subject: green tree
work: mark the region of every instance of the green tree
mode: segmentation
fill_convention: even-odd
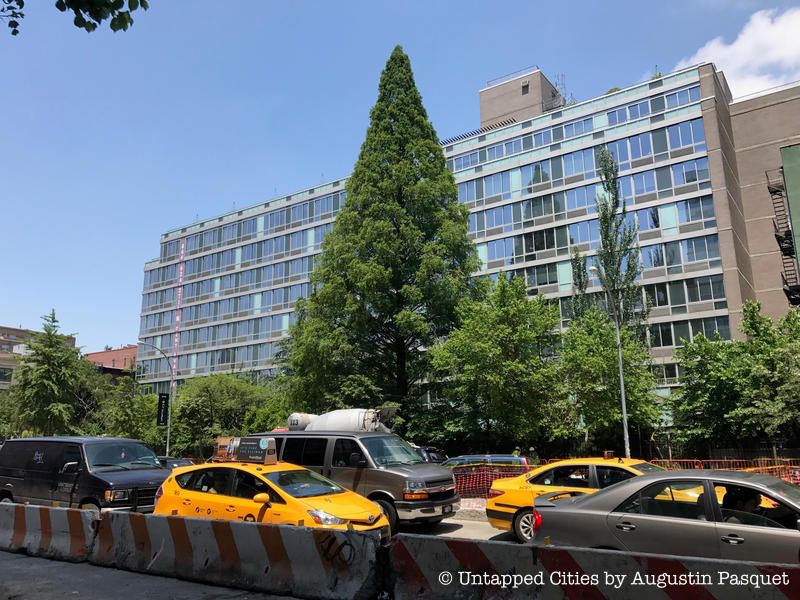
[[[612,319],[617,319],[621,326],[641,324],[647,317],[647,309],[643,307],[641,291],[638,282],[642,269],[639,249],[637,228],[628,217],[626,204],[620,193],[618,181],[618,167],[611,153],[604,147],[599,150],[598,160],[603,191],[596,199],[597,216],[600,239],[598,250],[593,260],[593,274],[597,277],[604,292],[600,305],[605,307]],[[588,304],[579,304],[585,296],[589,279],[587,275],[586,260],[579,252],[572,256],[573,277],[577,294],[576,305],[588,308]],[[576,316],[580,316],[581,310],[576,310]]]
[[[403,404],[421,394],[429,369],[426,348],[450,331],[457,321],[456,306],[471,290],[470,274],[478,267],[474,249],[467,236],[468,210],[457,202],[457,190],[413,79],[410,61],[399,46],[394,49],[381,76],[378,99],[371,112],[370,124],[357,162],[347,185],[347,202],[323,244],[323,251],[312,277],[315,289],[306,302],[299,305],[299,318],[285,347],[287,369],[296,376],[293,394],[313,412],[340,405],[366,405],[391,401]]]
[[[16,381],[11,390],[17,409],[18,421],[21,429],[44,435],[64,434],[72,431],[73,418],[78,402],[76,394],[79,382],[80,361],[78,350],[70,346],[65,335],[58,334],[59,326],[54,310],[43,318],[43,332],[33,332],[27,346],[31,354],[24,357],[15,375]]]
[[[208,456],[217,436],[237,436],[248,433],[246,426],[249,413],[251,423],[258,425],[252,411],[259,406],[268,406],[275,401],[275,397],[266,386],[253,384],[243,378],[228,374],[214,374],[208,376],[189,379],[179,390],[173,409],[172,428],[173,438],[171,452],[179,454],[190,454],[197,457]]]
[[[54,4],[59,11],[72,13],[74,26],[89,32],[94,31],[98,26],[108,19],[111,31],[127,30],[134,22],[132,13],[138,9],[145,10],[149,8],[148,0],[93,0],[56,0]],[[19,35],[20,22],[25,16],[23,11],[25,4],[25,0],[0,0],[2,4],[0,8],[0,19],[5,20],[13,35]]]
[[[540,295],[528,298],[524,279],[515,277],[509,281],[501,274],[496,285],[492,286],[485,301],[466,299],[458,306],[462,326],[453,331],[446,341],[431,348],[432,362],[438,379],[444,382],[444,408],[449,417],[443,428],[459,439],[481,444],[492,444],[499,438],[511,441],[533,441],[542,435],[543,418],[559,389],[555,359],[556,333],[559,323],[558,307]],[[410,435],[428,430],[429,410],[423,409],[409,429]]]
[[[590,308],[580,317],[571,321],[562,338],[560,378],[568,392],[550,407],[548,428],[554,438],[582,435],[587,450],[598,450],[598,444],[620,439],[619,430],[622,418],[615,328],[607,316],[595,308]],[[655,386],[654,377],[649,367],[649,352],[632,330],[623,327],[620,334],[628,413],[631,424],[647,429],[657,423],[660,412],[653,391]]]
[[[795,436],[800,422],[800,341],[800,311],[794,308],[776,323],[761,314],[759,303],[746,302],[743,307],[742,331],[747,339],[734,341],[710,340],[698,335],[676,353],[683,372],[681,389],[674,399],[673,409],[678,437],[693,444],[712,446],[771,441],[774,449],[778,439]]]

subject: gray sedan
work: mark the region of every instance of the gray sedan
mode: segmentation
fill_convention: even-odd
[[[542,518],[534,538],[534,544],[615,549],[625,551],[778,563],[800,563],[800,488],[773,477],[753,473],[707,470],[663,471],[633,478],[611,486],[595,494],[557,499],[558,494],[546,494],[535,498],[534,507]]]

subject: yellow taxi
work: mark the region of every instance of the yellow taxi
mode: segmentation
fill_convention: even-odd
[[[303,467],[274,460],[242,460],[241,456],[229,462],[218,462],[174,469],[158,490],[154,514],[292,525],[316,528],[347,529],[379,532],[383,540],[390,537],[389,522],[377,504]],[[270,439],[271,445],[274,450],[274,440]]]
[[[562,492],[566,495],[592,493],[616,483],[645,473],[664,470],[659,467],[639,459],[626,459],[610,456],[562,460],[544,465],[524,474],[515,477],[495,480],[492,484],[486,506],[486,512],[489,523],[494,527],[506,531],[513,531],[520,542],[525,543],[531,539],[534,524],[533,503],[535,497],[547,493]]]

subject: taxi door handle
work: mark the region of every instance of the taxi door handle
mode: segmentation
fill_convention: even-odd
[[[237,509],[235,508],[237,507],[230,505],[226,507],[226,511],[229,512],[233,512]]]
[[[191,500],[187,499],[184,499],[182,503],[185,505],[189,505],[191,504]]]

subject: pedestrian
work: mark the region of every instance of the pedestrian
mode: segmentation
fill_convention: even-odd
[[[512,453],[512,455],[516,457],[520,456],[521,448],[518,446],[517,445]]]

